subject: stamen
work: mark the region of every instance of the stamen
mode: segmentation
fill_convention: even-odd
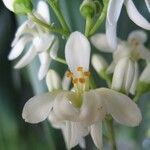
[[[88,72],[84,72],[84,75],[87,77],[89,77],[91,73],[87,71]]]
[[[83,71],[83,67],[77,67],[77,71],[80,71],[78,72]]]
[[[76,78],[72,80],[73,85],[74,84],[77,84],[78,82],[78,78]]]
[[[66,75],[68,78],[72,78],[73,77],[73,73],[69,71],[66,73]]]
[[[83,78],[79,78],[79,82],[83,84],[84,82],[85,84],[85,79]]]

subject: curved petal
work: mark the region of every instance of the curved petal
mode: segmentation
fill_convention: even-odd
[[[132,0],[126,0],[125,3],[126,8],[130,19],[136,24],[142,28],[149,30],[150,30],[150,23],[139,13]]]
[[[145,0],[146,5],[150,13],[150,1],[149,0]]]
[[[62,80],[62,88],[65,90],[69,90],[70,88],[71,82],[71,78],[68,78],[67,75],[68,71],[66,71]]]
[[[104,149],[103,148],[102,135],[102,122],[100,122],[102,121],[98,122],[94,124],[90,127],[91,131],[90,132],[91,136],[96,147],[100,150]]]
[[[147,41],[148,37],[145,31],[141,30],[135,30],[131,32],[130,33],[128,37],[128,42],[133,41],[131,40],[135,39],[141,44],[143,44]]]
[[[99,72],[100,74],[100,72],[108,67],[108,65],[106,61],[101,55],[97,54],[93,54],[92,57],[91,61],[92,65],[98,74]]]
[[[81,33],[77,31],[75,32],[73,32],[70,36],[66,44],[65,49],[65,57],[68,65],[71,71],[76,74],[76,71],[77,67],[83,67],[85,71],[88,71],[89,69],[90,57],[90,53],[91,49],[90,44],[87,38]]]
[[[37,9],[37,13],[39,13],[44,19],[47,23],[50,23],[50,15],[49,8],[46,2],[42,0],[41,0],[38,2]]]
[[[108,74],[112,74],[114,71],[116,65],[114,61],[113,60],[109,66],[108,65],[107,72]]]
[[[110,0],[109,2],[107,15],[107,19],[108,21],[111,25],[116,24],[119,18],[121,11],[121,10],[123,6],[124,0],[118,0],[120,1],[116,0]]]
[[[138,107],[135,102],[134,102],[127,96],[123,94],[110,89],[104,88],[99,88],[101,89],[97,89],[97,93],[102,97],[104,102],[107,109],[107,113],[112,115],[113,118],[118,122],[125,125],[130,126],[137,126],[141,122],[142,118],[140,109]]]
[[[141,45],[137,48],[139,48],[140,58],[145,60],[149,62],[150,60],[150,50],[145,47],[144,45]]]
[[[76,101],[78,98],[76,94],[73,92],[69,92],[65,91],[61,93],[56,97],[56,99],[55,100],[53,109],[56,116],[58,118],[61,120],[77,121],[78,119],[79,113],[79,109],[73,105],[73,101]]]
[[[54,70],[50,69],[47,74],[46,79],[46,83],[49,90],[50,91],[61,89],[61,78],[58,73]]]
[[[37,54],[37,53],[34,47],[32,45],[29,50],[27,52],[20,60],[15,66],[15,69],[18,69],[24,67],[30,63],[34,58]]]
[[[139,80],[146,83],[150,83],[150,63],[148,64],[147,65],[141,75]]]
[[[138,64],[136,61],[134,65],[135,70],[134,77],[132,84],[130,88],[130,93],[134,95],[135,93],[136,88],[139,75],[139,71]]]
[[[107,41],[106,35],[104,34],[99,34],[101,33],[97,34],[96,34],[92,36],[90,40],[93,45],[99,50],[103,52],[113,52],[114,51],[109,45]]]
[[[106,35],[108,43],[110,46],[114,51],[117,50],[117,30],[116,32],[117,28],[116,30],[117,26],[117,23],[114,23],[112,26],[108,21],[107,19],[106,21]]]
[[[56,92],[51,93],[53,92],[49,93],[43,94],[36,96],[32,97],[29,101],[27,101],[23,109],[22,116],[22,117],[26,122],[33,123],[33,124],[41,122],[45,120],[48,116],[53,106],[53,102],[55,98],[58,93]]]
[[[8,9],[12,11],[14,11],[13,6],[14,0],[3,0],[3,2]]]
[[[18,40],[20,41],[17,41],[16,45],[15,45],[9,54],[8,58],[9,60],[13,60],[17,58],[19,56],[20,56],[24,49],[27,43],[31,41],[33,39],[29,36],[25,36],[20,39]]]
[[[50,64],[52,60],[50,58],[49,54],[46,52],[41,53],[39,55],[40,63],[41,63],[38,74],[38,79],[41,80],[45,77],[48,71]]]
[[[111,88],[116,90],[119,91],[121,90],[123,84],[126,71],[128,67],[128,63],[129,59],[127,58],[123,58],[125,59],[121,59],[117,64],[114,71],[112,82],[112,87]]]
[[[80,121],[81,121],[87,126],[91,125],[96,122],[103,119],[105,116],[106,115],[105,106],[102,100],[99,96],[95,90],[90,90],[92,91],[86,92],[84,93],[83,97],[83,101],[80,111],[80,115],[79,117]]]
[[[48,50],[52,44],[54,40],[55,36],[50,34],[40,34],[40,35],[35,37],[33,41],[33,44],[37,52],[42,52]]]

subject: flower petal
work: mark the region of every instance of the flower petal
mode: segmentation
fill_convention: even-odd
[[[14,11],[13,6],[14,0],[3,0],[3,2],[8,9],[12,11]]]
[[[32,45],[29,50],[27,52],[20,60],[15,66],[15,69],[18,69],[24,67],[30,63],[34,58],[37,54],[37,53],[34,47]]]
[[[88,92],[85,92],[83,97],[83,101],[80,111],[80,115],[79,117],[81,122],[82,122],[87,126],[88,126],[96,122],[101,119],[102,120],[106,114],[105,108],[104,104],[102,100],[99,96],[95,90],[92,90]]]
[[[71,78],[68,78],[67,75],[68,71],[66,71],[62,80],[62,88],[65,90],[69,90],[70,88],[71,82]]]
[[[150,83],[150,76],[149,78],[150,74],[150,63],[148,63],[141,75],[139,80],[146,83]]]
[[[128,63],[129,59],[127,58],[123,58],[125,59],[121,59],[117,64],[114,71],[112,82],[112,87],[111,88],[116,90],[119,91],[120,91],[123,85],[125,73],[128,66]]]
[[[31,40],[30,36],[26,36],[22,37],[20,40],[19,38],[19,42],[18,40],[15,46],[14,46],[10,53],[8,57],[9,60],[13,60],[17,58],[19,56],[20,56],[24,49],[27,43],[31,41]]]
[[[139,48],[140,58],[141,58],[147,61],[150,61],[150,50],[145,47],[144,45],[141,45],[137,48]]]
[[[107,18],[108,22],[112,25],[116,24],[119,18],[121,11],[121,10],[123,6],[124,0],[118,0],[120,1],[116,0],[110,0],[109,3],[108,7]]]
[[[92,55],[92,63],[91,61],[92,65],[98,74],[103,70],[107,68],[108,66],[107,62],[106,61],[101,55],[96,54]]]
[[[145,0],[146,5],[150,13],[150,1],[149,0]]]
[[[50,15],[49,8],[46,2],[42,0],[40,0],[38,3],[37,8],[37,12],[44,18],[47,23],[50,23]]]
[[[114,23],[112,26],[108,21],[107,19],[106,21],[106,35],[108,43],[113,50],[115,51],[117,48],[117,30],[116,32],[117,28],[116,30],[117,27],[117,23]]]
[[[125,3],[125,4],[127,11],[128,14],[130,19],[136,24],[142,28],[149,30],[150,30],[150,23],[139,13],[132,0],[126,0]]]
[[[53,101],[58,93],[56,92],[51,93],[53,92],[49,93],[48,93],[37,96],[32,97],[29,101],[27,101],[23,109],[22,116],[25,121],[31,123],[38,123],[44,121],[48,116],[51,110],[53,105]]]
[[[39,54],[40,63],[41,63],[38,74],[38,79],[41,80],[45,77],[48,71],[50,64],[52,60],[51,60],[49,55],[48,52],[43,52]]]
[[[66,44],[65,49],[65,57],[68,65],[70,69],[73,73],[77,73],[76,72],[77,67],[83,67],[85,71],[88,71],[89,69],[90,57],[90,53],[91,49],[90,44],[87,38],[81,33],[77,31],[75,32],[73,32],[70,36]]]
[[[142,119],[141,112],[137,105],[127,96],[123,94],[110,89],[104,88],[99,88],[101,89],[97,89],[97,94],[98,92],[101,98],[102,96],[104,103],[105,101],[105,105],[107,108],[107,113],[111,114],[114,119],[118,122],[125,125],[130,126],[138,126]]]
[[[133,41],[131,40],[135,39],[141,44],[143,44],[147,41],[148,37],[145,31],[141,30],[135,30],[131,32],[130,33],[128,37],[128,42]]]
[[[73,101],[76,101],[77,99],[77,95],[73,92],[69,92],[65,91],[61,93],[56,97],[56,99],[55,100],[53,109],[56,116],[58,118],[61,120],[77,121],[78,119],[79,113],[79,109],[73,105]]]
[[[102,135],[102,122],[100,121],[94,124],[90,127],[91,131],[90,132],[91,136],[96,147],[100,150],[104,149],[103,148]]]
[[[106,35],[104,34],[99,34],[101,33],[97,34],[96,34],[92,36],[90,40],[93,45],[99,50],[103,52],[113,52],[114,51],[109,45],[107,41]]]
[[[49,90],[50,91],[61,89],[61,78],[58,73],[54,70],[50,69],[47,74],[46,79],[46,83]]]

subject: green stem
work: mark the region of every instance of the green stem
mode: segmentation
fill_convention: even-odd
[[[85,36],[88,37],[91,27],[92,23],[93,20],[92,20],[91,16],[87,16],[89,17],[86,17],[86,21],[85,30]]]
[[[133,99],[134,102],[138,102],[138,100],[139,100],[141,95],[140,94],[136,94],[134,98]]]
[[[59,33],[60,34],[66,36],[64,37],[68,37],[69,33],[65,31],[62,29],[53,27],[52,25],[45,22],[44,22],[38,18],[33,14],[29,14],[29,15],[32,20],[33,21],[40,25],[41,26],[45,28],[51,32]]]
[[[59,7],[60,6],[56,4],[56,2],[51,1],[53,0],[48,0],[49,5],[50,5],[57,17],[61,25],[65,31],[70,32],[69,28],[65,20]]]
[[[67,65],[66,61],[63,59],[58,57],[54,59],[56,61],[63,64]]]
[[[106,119],[107,128],[108,132],[108,135],[109,141],[111,145],[111,150],[117,150],[116,142],[115,137],[115,133],[113,125],[113,119],[114,118],[110,117]]]
[[[98,19],[93,27],[90,31],[89,36],[93,35],[99,28],[102,24],[105,18],[107,13],[107,9],[109,0],[106,0],[104,4],[104,5],[103,9]]]

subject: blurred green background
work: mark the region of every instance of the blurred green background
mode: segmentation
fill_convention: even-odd
[[[24,122],[21,116],[23,107],[26,101],[35,94],[42,93],[43,91],[47,91],[45,84],[45,81],[40,82],[37,78],[38,64],[39,64],[38,60],[34,60],[32,64],[20,70],[14,70],[13,66],[15,62],[8,61],[7,57],[11,49],[10,45],[14,37],[15,32],[18,26],[26,17],[22,16],[17,17],[12,13],[5,8],[2,2],[0,4],[0,150],[65,150],[65,145],[60,131],[52,128],[48,121],[36,125],[32,125]],[[150,150],[150,93],[146,93],[140,100],[139,104],[143,114],[143,120],[139,127],[134,129],[116,125],[117,141],[119,150]],[[84,19],[80,16],[79,11],[79,6],[82,0],[59,0],[64,15],[73,32],[74,30],[84,31]],[[118,26],[118,34],[120,38],[126,39],[129,32],[135,29],[139,29],[134,23],[130,21],[128,17],[124,8],[121,15]],[[150,21],[150,15],[147,10],[143,1],[139,0],[134,0],[135,4],[142,14]],[[56,68],[61,75],[63,75],[59,68],[62,70],[66,70],[66,67],[59,63],[53,62],[50,68]],[[92,150],[96,149],[92,143],[90,137],[86,137],[87,150]],[[60,54],[63,58],[64,41],[60,41]],[[51,15],[51,20],[57,25],[59,25],[55,16],[50,9]],[[150,47],[150,32],[146,32],[149,36],[149,40],[146,44]],[[104,139],[104,144],[106,149],[109,149],[107,144]],[[109,60],[111,57],[105,54],[105,58]],[[99,85],[103,85],[103,82],[98,80]],[[104,32],[104,24],[101,31]],[[38,0],[34,1],[35,6]],[[78,146],[74,150],[80,149]],[[140,66],[143,66],[142,61]],[[98,53],[95,49],[94,52]],[[95,73],[95,79],[97,76]]]

